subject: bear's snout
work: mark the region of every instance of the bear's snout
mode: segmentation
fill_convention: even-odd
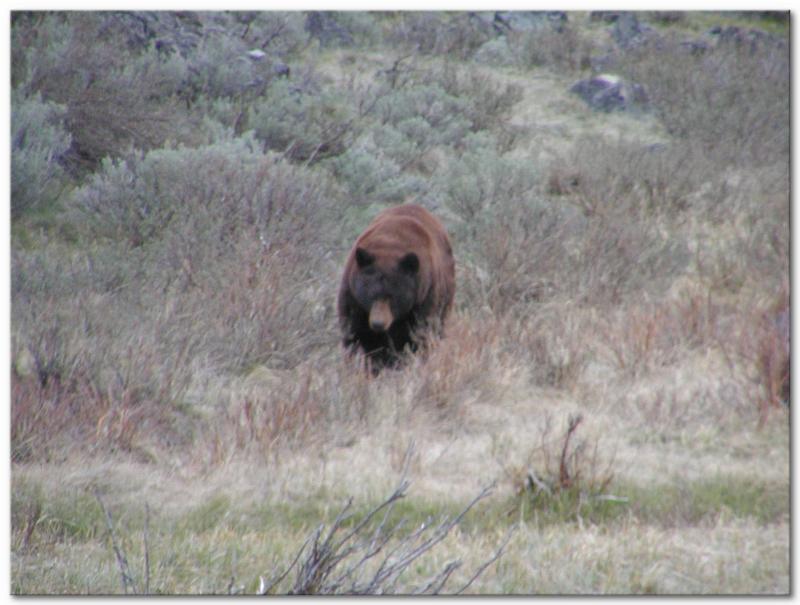
[[[369,317],[369,328],[375,332],[384,332],[389,329],[393,321],[392,311],[388,301],[384,300],[380,300],[373,303],[370,310]]]

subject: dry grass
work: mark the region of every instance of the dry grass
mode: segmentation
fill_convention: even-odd
[[[790,309],[788,288],[784,287],[776,299],[767,310],[755,313],[744,321],[738,349],[743,358],[755,366],[756,374],[754,380],[757,391],[754,397],[759,413],[759,425],[763,426],[768,414],[773,410],[790,404]]]

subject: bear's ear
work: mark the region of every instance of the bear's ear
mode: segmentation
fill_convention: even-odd
[[[418,256],[414,252],[410,252],[403,257],[400,261],[399,265],[400,269],[410,274],[416,274],[419,269],[419,260]]]
[[[364,268],[370,265],[375,261],[375,257],[371,254],[362,248],[357,248],[355,255],[356,261],[359,268]]]

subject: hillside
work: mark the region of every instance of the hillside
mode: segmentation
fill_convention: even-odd
[[[12,124],[11,275],[11,591],[15,594],[223,593],[428,592],[483,594],[788,594],[790,587],[789,263],[790,25],[787,13],[542,13],[14,12],[11,21]],[[426,354],[373,378],[342,354],[335,302],[345,258],[353,241],[378,211],[403,202],[421,203],[442,219],[456,256],[456,301],[444,337]]]

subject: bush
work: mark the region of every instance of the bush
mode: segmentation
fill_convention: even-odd
[[[447,168],[436,175],[434,183],[443,205],[453,214],[451,230],[462,271],[459,292],[466,305],[475,308],[486,306],[499,313],[504,313],[513,305],[529,303],[535,294],[541,273],[533,270],[534,263],[540,261],[532,247],[548,240],[546,233],[554,224],[546,217],[547,211],[535,198],[536,175],[527,162],[509,155],[499,155],[492,138],[483,133],[467,135],[462,156],[449,162]]]
[[[76,449],[131,452],[142,456],[151,445],[182,441],[186,436],[175,416],[176,406],[182,399],[190,373],[185,365],[187,348],[166,350],[169,314],[151,309],[149,317],[136,308],[125,287],[135,275],[138,257],[126,258],[105,247],[85,252],[69,251],[55,245],[49,249],[14,253],[12,260],[12,288],[14,327],[12,354],[16,362],[12,382],[12,454],[15,460],[43,459],[52,461],[67,456]]]
[[[551,163],[549,185],[551,194],[572,194],[571,201],[578,204],[587,216],[606,214],[621,206],[634,218],[648,221],[655,220],[676,221],[693,205],[696,192],[708,182],[708,174],[715,172],[715,167],[699,149],[690,145],[649,145],[635,140],[629,141],[622,139],[613,142],[597,137],[586,137],[565,157],[558,157]]]
[[[550,68],[560,73],[581,71],[590,68],[592,55],[597,51],[596,44],[593,40],[573,25],[568,23],[557,29],[550,27],[542,27],[533,32],[523,31],[513,31],[508,34],[508,44],[519,65],[527,70],[536,67],[543,67]]]
[[[25,91],[40,92],[44,101],[62,104],[66,107],[65,123],[72,138],[72,144],[67,160],[72,168],[80,171],[91,170],[106,156],[119,156],[131,146],[143,149],[155,148],[170,140],[191,142],[194,132],[188,125],[188,118],[180,113],[176,94],[185,76],[186,65],[177,54],[167,58],[159,57],[153,46],[144,52],[132,55],[125,52],[107,22],[113,16],[102,13],[52,13],[35,20],[22,20],[15,34],[13,65],[17,84]]]
[[[196,15],[201,34],[190,52],[184,51],[187,75],[181,84],[180,95],[190,106],[203,97],[212,102],[221,99],[235,100],[244,108],[263,95],[274,79],[288,76],[291,72],[287,61],[307,41],[302,29],[302,15],[297,13],[261,12],[247,13],[201,13]],[[261,51],[261,56],[250,55],[250,51]]]
[[[246,41],[249,49],[256,48],[279,57],[286,58],[298,52],[308,39],[307,34],[303,31],[304,17],[302,13],[291,11],[284,12],[270,11],[255,11],[251,12],[239,12],[232,14],[240,22],[242,29],[242,39]]]
[[[488,41],[477,50],[474,56],[474,61],[479,64],[500,67],[505,67],[514,65],[516,61],[505,36],[502,36]]]
[[[669,133],[679,140],[698,143],[707,155],[721,162],[747,166],[766,165],[786,157],[789,151],[789,134],[786,127],[789,117],[789,62],[788,45],[784,39],[769,39],[754,46],[746,45],[737,46],[721,43],[703,52],[691,53],[677,36],[664,36],[652,44],[628,51],[618,60],[623,75],[644,86],[655,110]]]
[[[321,270],[323,259],[329,258],[337,234],[336,192],[324,176],[292,167],[275,156],[262,154],[251,137],[194,149],[164,149],[128,159],[125,163],[107,164],[104,172],[75,194],[75,204],[96,223],[98,231],[135,247],[142,246],[147,268],[140,279],[146,280],[146,290],[157,297],[175,297],[187,315],[198,313],[186,326],[193,333],[192,322],[202,321],[211,350],[221,346],[227,353],[227,365],[235,367],[272,359],[284,366],[297,363],[296,352],[307,350],[307,341],[294,330],[316,332],[325,326],[307,320],[312,314],[325,313],[333,293],[318,291],[322,282],[332,289],[321,273],[312,279],[311,268]]]
[[[484,226],[487,215],[506,207],[512,208],[521,201],[531,199],[537,179],[536,171],[526,160],[510,154],[503,154],[498,151],[496,139],[487,132],[466,135],[459,157],[452,158],[445,170],[436,175],[434,183],[445,203],[457,216],[460,224],[456,231],[461,229],[465,235],[474,236]]]
[[[569,253],[565,261],[573,270],[563,270],[561,278],[552,280],[560,285],[560,290],[590,304],[617,303],[629,294],[646,289],[649,294],[657,295],[664,292],[670,282],[690,264],[691,256],[686,234],[678,228],[693,202],[693,197],[705,177],[708,166],[701,156],[687,153],[686,149],[649,148],[640,143],[620,141],[614,143],[588,137],[575,147],[572,156],[555,160],[547,188],[555,200],[580,210],[581,218],[572,218],[564,244]],[[575,167],[565,173],[563,166]]]
[[[223,141],[200,148],[167,148],[144,153],[132,153],[124,161],[104,160],[102,168],[89,183],[77,191],[73,198],[75,206],[89,217],[99,232],[116,239],[124,239],[134,246],[140,246],[164,235],[173,236],[189,222],[211,221],[220,238],[233,235],[233,230],[245,227],[266,241],[287,236],[301,225],[287,225],[285,221],[300,221],[299,205],[305,202],[302,195],[297,196],[295,207],[289,209],[285,186],[298,192],[306,188],[301,184],[293,185],[279,159],[262,153],[257,142],[251,136]],[[275,178],[277,174],[286,174],[281,178]]]
[[[394,19],[387,37],[391,44],[402,47],[415,54],[440,56],[450,55],[459,60],[468,60],[481,45],[488,41],[491,35],[491,31],[474,23],[468,13],[409,12],[401,13]]]
[[[61,165],[61,160],[71,144],[71,138],[64,126],[65,108],[54,103],[43,101],[39,92],[28,98],[22,91],[16,89],[12,92],[11,141],[11,217],[16,219],[28,212],[48,206],[59,198],[67,182],[66,176]]]
[[[272,82],[265,95],[250,107],[248,125],[268,149],[279,152],[294,160],[307,162],[343,153],[352,142],[357,114],[354,107],[346,102],[343,94],[335,90],[321,90],[312,85],[306,88],[299,88],[285,80]]]
[[[562,522],[575,517],[581,524],[583,514],[591,517],[604,511],[603,503],[608,501],[627,502],[627,498],[618,498],[606,493],[614,478],[613,465],[613,456],[607,457],[600,454],[597,441],[592,447],[587,440],[576,438],[577,431],[583,420],[583,416],[569,414],[563,437],[553,436],[551,418],[547,416],[540,432],[539,445],[531,449],[522,465],[505,465],[505,471],[516,490],[514,509],[524,518],[532,514],[536,520]]]
[[[95,243],[73,251],[54,241],[38,250],[15,252],[12,264],[15,338],[14,358],[32,356],[34,369],[15,382],[15,448],[47,455],[48,426],[62,416],[42,411],[38,402],[71,401],[65,426],[75,425],[74,443],[95,443],[91,429],[106,435],[105,421],[116,448],[135,449],[179,431],[188,387],[202,376],[245,372],[257,365],[289,369],[317,354],[327,354],[336,344],[333,310],[339,258],[331,254],[339,240],[338,193],[323,173],[311,173],[258,150],[252,136],[195,149],[164,149],[129,156],[124,162],[105,161],[103,170],[68,199],[68,210],[75,224],[84,224],[84,241]],[[150,426],[162,427],[150,433],[126,430]]]
[[[391,152],[382,146],[377,145],[372,138],[364,138],[356,143],[340,156],[330,159],[326,165],[338,181],[347,187],[348,197],[354,205],[363,206],[371,202],[380,204],[399,203],[412,194],[425,192],[426,184],[422,178],[410,174],[391,156],[413,157],[413,151],[400,151],[394,145]]]
[[[487,71],[463,68],[451,63],[444,63],[441,68],[429,70],[422,79],[429,85],[440,85],[447,94],[458,99],[463,105],[464,117],[470,121],[472,132],[500,129],[504,126],[514,105],[522,99],[522,90],[518,84],[501,84]]]
[[[253,99],[264,91],[273,75],[269,61],[256,61],[248,57],[246,53],[251,50],[241,38],[224,35],[222,30],[202,38],[198,46],[187,62],[187,78],[183,85],[187,91],[183,94],[204,95],[212,98],[227,97],[234,97],[248,93]]]
[[[413,151],[410,157],[415,157],[436,146],[456,144],[466,135],[470,127],[469,119],[465,116],[466,101],[448,93],[439,83],[429,83],[403,86],[379,98],[375,107],[376,117],[383,126],[374,134],[379,145],[384,138],[390,140],[393,135],[408,143]],[[392,152],[394,147],[388,142],[383,146]],[[410,164],[409,157],[403,157],[402,165]]]
[[[293,570],[294,579],[286,593],[292,595],[330,595],[445,594],[447,583],[453,573],[463,563],[459,560],[448,562],[442,570],[415,586],[401,583],[401,578],[414,562],[420,567],[420,559],[443,541],[473,507],[491,493],[491,488],[485,488],[465,507],[452,517],[445,516],[437,520],[429,519],[416,528],[408,528],[405,518],[395,523],[394,507],[405,496],[410,483],[404,477],[414,450],[410,447],[406,453],[402,478],[393,493],[358,519],[351,511],[352,499],[348,501],[329,526],[319,525],[300,548],[286,570],[275,574],[268,582],[260,578],[259,594],[275,594],[277,588]],[[492,556],[477,569],[467,582],[451,594],[461,594],[492,564],[501,556],[513,534],[512,529]]]

